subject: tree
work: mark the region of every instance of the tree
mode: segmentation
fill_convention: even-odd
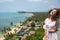
[[[15,33],[17,32],[16,28],[15,31],[14,29]]]
[[[31,27],[35,27],[35,23],[33,21],[31,24]]]
[[[17,34],[13,34],[11,33],[6,35],[4,40],[17,40],[18,39],[18,35]]]
[[[9,27],[6,29],[9,31],[11,31],[11,28]]]
[[[13,26],[13,22],[11,22],[10,25]]]
[[[35,23],[33,21],[31,24],[31,25],[32,28],[30,29],[34,31]]]

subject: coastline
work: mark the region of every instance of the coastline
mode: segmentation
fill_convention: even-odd
[[[7,33],[2,33],[4,34],[0,35],[0,40],[6,39],[4,37],[5,34],[6,36],[8,33],[16,34],[18,32],[22,29],[23,26],[24,28],[24,25],[20,26],[20,23],[17,23],[15,28],[15,26],[13,26],[11,27],[11,31],[7,31]],[[16,29],[17,30],[16,33],[15,32],[14,30]],[[21,24],[22,24],[22,23],[21,22]],[[21,28],[18,28],[19,27]]]
[[[33,15],[29,17],[28,17],[28,19],[26,19],[24,21],[26,25],[26,22],[25,21],[26,21],[31,18],[31,20],[35,20],[35,19],[39,20],[39,22],[42,21],[39,19],[40,18],[40,14],[35,14],[35,13],[34,14],[32,13]],[[18,30],[16,27],[13,27],[12,30],[17,29],[18,31],[20,31],[20,29]],[[16,23],[16,25],[18,25],[19,26],[20,23]],[[41,14],[42,17],[42,19],[44,15],[43,14]],[[23,28],[25,25],[23,25]],[[12,33],[15,33],[12,31]],[[3,39],[3,37],[1,39]],[[34,19],[34,18],[36,18]],[[43,16],[42,16],[43,15]],[[38,18],[38,19],[37,18]],[[22,23],[23,23],[23,22]],[[10,31],[11,32],[11,31]]]
[[[4,37],[4,35],[7,35],[9,33],[16,34],[14,31],[14,29],[16,29],[18,33],[22,28],[23,27],[25,26],[23,25],[24,26],[20,26],[20,23],[18,23],[14,24],[16,25],[16,28],[13,24],[13,26],[11,26],[11,31],[7,31],[7,33],[0,34],[0,40],[6,39]],[[33,12],[32,15],[31,14],[28,18],[33,16]],[[24,22],[28,19],[26,19],[23,21]],[[22,24],[24,23],[21,23],[21,25]],[[20,27],[19,29],[17,28]]]
[[[30,17],[32,14],[33,13],[28,14],[30,13],[20,13],[20,14],[15,12],[11,13],[13,12],[2,12],[1,14],[0,12],[1,17],[0,15],[0,30],[2,30],[5,28],[11,27],[11,24],[9,23],[13,22],[13,24],[16,24],[21,22],[19,21],[23,22],[27,19],[26,18]],[[0,31],[0,32],[1,32],[2,31]]]

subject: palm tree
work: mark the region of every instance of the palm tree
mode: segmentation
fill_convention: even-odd
[[[13,26],[13,22],[11,22],[10,25]]]
[[[15,31],[14,29],[15,33],[17,32],[16,28]]]
[[[31,24],[32,30],[34,30],[35,24],[33,21]]]
[[[6,29],[9,31],[11,31],[11,28],[9,27]]]
[[[4,33],[6,33],[7,28],[3,27],[5,28],[1,31]]]

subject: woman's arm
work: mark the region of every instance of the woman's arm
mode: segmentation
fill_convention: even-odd
[[[49,30],[47,31],[49,32],[56,32],[58,30],[51,29]]]
[[[47,30],[44,30],[44,40],[47,40]]]

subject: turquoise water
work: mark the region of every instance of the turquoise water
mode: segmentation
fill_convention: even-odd
[[[0,12],[0,30],[1,30],[5,27],[11,27],[10,23],[13,22],[14,24],[19,23],[21,22],[19,21],[23,21],[27,18],[25,17],[29,17],[33,15],[32,13],[28,14],[30,13],[20,13],[8,12]]]

